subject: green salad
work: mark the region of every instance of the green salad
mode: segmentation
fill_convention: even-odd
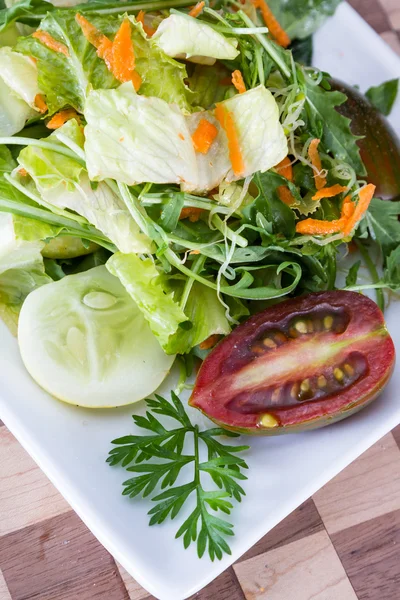
[[[155,390],[168,373],[177,355],[183,357],[184,369],[194,356],[204,358],[211,347],[246,317],[290,295],[334,289],[341,249],[355,237],[357,245],[372,244],[384,249],[383,279],[374,286],[398,288],[398,207],[373,198],[375,187],[366,181],[367,174],[349,120],[337,111],[347,98],[338,91],[332,91],[328,75],[307,65],[313,32],[339,2],[280,2],[222,0],[187,8],[188,2],[91,2],[77,6],[57,7],[39,0],[21,0],[0,11],[0,24],[5,45],[15,35],[15,44],[0,47],[0,214],[0,314],[15,334],[20,313],[19,340],[25,365],[38,383],[55,396],[73,404],[97,407],[120,405],[140,400]],[[358,262],[351,267],[346,284],[357,289]]]
[[[331,308],[320,314],[316,295],[310,303],[305,294],[343,289],[356,292],[375,287],[379,306],[383,311],[388,295],[400,289],[400,205],[381,198],[360,154],[359,137],[353,133],[344,110],[347,97],[332,86],[331,76],[312,67],[312,34],[338,6],[340,0],[206,0],[192,6],[192,0],[94,1],[84,3],[37,0],[5,1],[0,10],[0,315],[18,339],[23,360],[35,381],[57,399],[90,408],[126,405],[147,398],[160,386],[177,360],[181,372],[178,393],[198,361],[204,360],[218,343],[215,363],[223,370],[250,360],[238,341],[251,330],[251,319],[238,335],[236,327],[253,315],[272,306],[268,323],[282,323],[269,336],[251,341],[252,358],[280,347],[289,339],[315,332],[322,345],[344,332],[348,324],[340,306],[330,294]],[[241,500],[244,460],[236,455],[248,447],[223,445],[216,437],[237,434],[218,427],[201,433],[189,418],[175,394],[170,403],[162,399],[148,400],[148,416],[133,418],[147,433],[118,439],[108,462],[128,467],[137,474],[125,484],[124,494],[149,496],[162,480],[150,524],[176,516],[191,493],[196,494],[197,506],[178,531],[186,547],[197,539],[199,557],[207,550],[212,559],[230,551],[224,537],[233,534],[231,525],[208,511],[231,512],[230,498]],[[285,392],[291,399],[314,401],[368,376],[366,359],[355,352],[332,370],[332,387],[325,373],[293,383]],[[388,379],[394,360],[393,344],[385,333],[382,314],[360,298],[353,304],[370,315],[369,329],[353,314],[357,336],[342,346],[370,341],[388,357],[380,376],[380,388]],[[209,402],[201,377],[211,382],[216,371],[211,360],[199,378],[193,403],[221,424],[236,431],[222,409],[204,410]],[[366,97],[381,113],[389,114],[397,94],[398,80],[370,89]],[[251,422],[243,399],[233,398],[242,431],[279,425],[275,413]],[[295,296],[315,317],[294,321],[280,302]],[[183,466],[194,465],[194,481],[174,487]],[[220,491],[204,490],[200,473],[207,473]],[[175,419],[177,429],[167,429],[152,413]],[[193,454],[182,455],[187,434],[193,436]],[[282,389],[270,389],[267,402],[278,404]],[[201,462],[198,444],[207,448],[208,461]],[[319,369],[317,345],[312,358]],[[329,357],[340,355],[334,344]],[[286,347],[278,351],[288,362]],[[236,385],[225,376],[226,388]]]

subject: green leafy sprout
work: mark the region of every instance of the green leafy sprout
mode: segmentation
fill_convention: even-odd
[[[163,523],[167,518],[175,519],[187,501],[195,501],[195,508],[177,531],[176,538],[182,537],[185,550],[192,543],[196,542],[199,559],[207,550],[211,560],[222,558],[223,553],[232,554],[226,538],[234,535],[233,524],[214,513],[230,514],[233,508],[232,500],[240,502],[245,493],[239,482],[248,479],[242,472],[249,467],[238,454],[247,450],[249,446],[235,446],[220,442],[217,438],[223,436],[235,438],[238,434],[218,428],[201,431],[198,426],[192,424],[178,396],[172,391],[172,403],[158,395],[153,399],[145,399],[149,409],[144,416],[132,415],[135,425],[151,433],[142,435],[129,435],[113,440],[113,444],[117,446],[110,451],[107,461],[112,467],[119,464],[135,475],[123,483],[123,494],[132,498],[139,496],[149,498],[156,504],[149,510],[150,526]],[[189,465],[192,469],[192,479],[186,483],[176,484],[183,468]],[[169,430],[156,418],[155,414],[171,418],[180,425]],[[207,474],[212,481],[215,489],[205,489],[203,481]],[[187,438],[191,439],[192,453],[184,454],[184,446]],[[206,447],[207,461],[201,459],[201,446]],[[164,490],[154,495],[159,489]]]

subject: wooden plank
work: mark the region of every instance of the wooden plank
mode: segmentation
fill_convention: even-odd
[[[400,596],[400,510],[393,512],[355,526],[332,535],[332,541],[359,599],[360,600],[398,600]]]
[[[74,512],[70,512],[9,534],[0,538],[0,565],[10,593],[13,600],[130,600],[113,558],[93,536]]]

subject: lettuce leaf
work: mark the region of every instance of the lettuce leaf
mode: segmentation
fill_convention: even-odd
[[[200,65],[196,65],[192,74],[188,79],[189,85],[192,95],[191,104],[195,107],[201,107],[205,109],[209,109],[217,102],[224,100],[226,92],[232,88],[231,84],[225,85],[221,82],[229,76],[230,72],[218,62],[215,66]]]
[[[195,282],[189,295],[185,308],[185,313],[193,326],[189,329],[180,327],[169,339],[167,344],[163,348],[167,354],[184,354],[189,352],[194,347],[198,345],[214,334],[226,335],[230,332],[231,328],[225,314],[225,309],[218,299],[217,295],[215,291],[197,282]]]
[[[162,284],[162,280],[152,260],[148,259],[142,260],[138,255],[116,253],[109,260],[106,265],[110,273],[118,277],[143,314],[154,334],[163,348],[167,349],[170,336],[176,333],[181,323],[187,321],[187,316],[175,301],[172,292],[167,293]],[[172,354],[175,352],[167,352]]]
[[[31,145],[22,150],[18,158],[19,164],[25,169],[35,182],[38,191],[44,200],[54,206],[71,210],[86,218],[93,225],[102,232],[123,252],[148,252],[151,248],[151,243],[146,236],[142,234],[120,197],[104,182],[93,187],[84,168],[78,162],[55,151],[44,149]],[[47,139],[60,144],[57,140],[64,139],[68,144],[68,139],[76,141],[81,133],[75,119],[64,125]]]
[[[6,214],[0,214],[0,315],[15,336],[17,331],[18,316],[23,303],[28,294],[35,289],[52,281],[45,272],[43,260],[41,253],[44,243],[38,239],[39,231],[27,230],[27,223],[24,224],[24,231],[21,237],[21,230],[17,233],[14,226],[14,216]],[[36,241],[24,241],[25,237]]]
[[[96,50],[85,38],[79,25],[75,20],[75,15],[56,11],[47,15],[40,25],[40,29],[47,32],[55,39],[68,47],[69,57],[48,48],[37,39],[31,36],[21,39],[16,47],[17,51],[37,59],[39,86],[45,95],[50,114],[68,105],[82,113],[87,92],[91,88],[109,88],[119,84],[108,70],[104,61],[97,57]],[[91,16],[91,22],[106,35],[112,35],[116,30],[116,20],[99,16]]]
[[[270,91],[261,85],[244,93],[235,95],[221,103],[231,114],[235,123],[239,144],[245,167],[244,173],[240,176],[235,175],[231,168],[226,177],[228,182],[237,180],[259,171],[264,172],[276,165],[288,154],[288,145],[282,126],[279,120],[279,108]]]
[[[35,108],[34,100],[36,95],[40,93],[38,82],[37,67],[30,57],[24,55],[13,51],[8,47],[2,47],[0,50],[0,77],[3,81],[14,94],[33,108]]]
[[[0,77],[0,136],[9,137],[19,132],[24,126],[27,120],[36,114],[28,104],[16,96]]]
[[[90,179],[96,181],[112,178],[130,185],[143,182],[164,183],[179,183],[183,181],[196,181],[196,161],[193,147],[184,117],[177,107],[157,98],[137,95],[131,83],[127,83],[114,90],[97,90],[89,93],[84,112],[87,123],[85,130],[86,141],[85,148]]]
[[[233,60],[238,56],[237,41],[235,38],[228,38],[218,32],[209,25],[188,15],[180,14],[172,14],[166,19],[162,21],[152,38],[152,42],[158,45],[168,56],[191,59],[192,58],[196,63],[199,57],[208,57],[213,59],[228,60]]]
[[[50,114],[68,105],[82,113],[88,93],[91,89],[109,89],[117,87],[119,83],[107,68],[105,62],[97,56],[96,49],[85,38],[79,25],[75,20],[75,13],[53,11],[40,23],[40,29],[46,31],[55,39],[66,45],[69,53],[68,57],[61,53],[53,51],[31,36],[20,40],[16,47],[19,52],[38,59],[38,74],[40,87],[45,95]],[[185,67],[167,56],[147,39],[140,24],[131,17],[132,29],[132,38],[135,51],[136,69],[143,79],[139,94],[159,97],[176,104],[189,111],[190,106],[187,98],[189,92],[184,82],[186,75]],[[113,39],[123,17],[104,16],[91,14],[89,19],[92,24],[109,38]]]

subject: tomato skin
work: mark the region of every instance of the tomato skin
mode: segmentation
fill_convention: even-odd
[[[252,317],[219,343],[206,359],[199,372],[189,403],[203,412],[222,427],[252,435],[276,435],[322,427],[347,417],[363,408],[378,397],[389,380],[394,367],[395,351],[393,342],[385,326],[383,314],[375,303],[367,297],[354,292],[337,291],[316,293],[283,302]],[[321,374],[330,380],[325,396],[314,384],[313,397],[308,400],[290,399],[287,391],[294,381],[318,381]],[[361,357],[359,371],[353,378],[338,383],[331,377],[339,363],[348,367],[351,357]],[[307,323],[314,323],[319,332],[289,337],[288,326],[298,320]],[[259,341],[270,337],[270,331],[285,331],[286,341],[280,346],[264,351]],[[324,315],[334,315],[336,329],[325,331],[320,325]],[[285,399],[281,403],[271,401],[271,389],[279,389]],[[272,423],[265,425],[262,418],[265,414]]]

